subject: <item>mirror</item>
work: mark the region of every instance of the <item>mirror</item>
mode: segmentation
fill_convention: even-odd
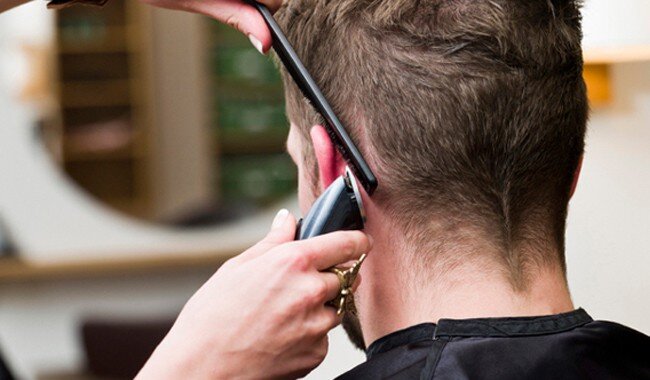
[[[65,171],[86,193],[116,210],[147,220],[185,227],[219,224],[249,215],[291,195],[296,189],[296,168],[285,151],[288,123],[285,116],[282,87],[279,73],[270,58],[257,53],[245,36],[205,17],[149,8],[135,2],[112,0],[103,8],[76,6],[56,12],[54,27],[54,85],[58,116],[44,135],[55,159]]]

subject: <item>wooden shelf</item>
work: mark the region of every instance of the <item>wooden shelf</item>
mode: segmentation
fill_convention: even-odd
[[[606,105],[611,101],[612,95],[611,91],[610,74],[609,65],[599,64],[601,65],[586,65],[583,74],[587,88],[589,100],[591,105],[596,107]]]
[[[127,80],[99,80],[97,81],[69,81],[61,83],[61,103],[64,108],[104,107],[124,106],[128,106],[132,105],[131,95],[130,90],[131,82]]]
[[[591,106],[600,107],[610,104],[613,98],[610,73],[610,66],[614,64],[650,61],[650,46],[630,46],[628,47],[602,48],[595,48],[585,49],[584,54],[584,77],[588,90],[588,95]]]
[[[149,9],[138,3],[125,0],[112,0],[100,11],[90,7],[73,7],[57,12],[57,54],[59,105],[62,119],[60,148],[63,152],[63,162],[66,172],[91,194],[125,212],[137,217],[153,218],[152,192],[154,177],[152,171],[153,153],[148,147],[152,125],[152,100],[150,90],[150,79],[152,67],[150,60],[150,46],[142,42],[151,39],[152,28]],[[100,139],[108,134],[111,127],[115,128],[112,136],[120,141],[116,142],[109,138],[101,139],[104,143],[94,147],[91,140],[93,127]],[[128,123],[128,131],[132,136],[127,136],[126,128],[117,129],[117,125],[108,125],[115,122]]]
[[[82,279],[128,275],[137,275],[167,272],[180,272],[188,270],[197,270],[204,269],[216,271],[224,262],[240,252],[215,252],[199,254],[180,254],[160,256],[156,257],[85,261],[81,261],[70,263],[61,263],[41,264],[26,262],[15,258],[0,259],[0,283],[17,283],[58,280]]]

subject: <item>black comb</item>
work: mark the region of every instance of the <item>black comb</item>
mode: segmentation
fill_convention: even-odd
[[[378,185],[376,177],[368,165],[366,161],[327,101],[319,88],[301,61],[290,43],[266,6],[253,0],[246,0],[246,2],[255,7],[261,14],[269,28],[273,39],[273,48],[283,64],[303,94],[324,119],[326,123],[325,127],[332,141],[348,164],[368,194],[372,195]]]

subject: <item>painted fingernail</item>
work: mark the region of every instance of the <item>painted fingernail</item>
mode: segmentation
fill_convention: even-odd
[[[276,215],[272,223],[272,229],[276,229],[282,226],[287,217],[289,213],[290,212],[286,209],[281,209]]]
[[[261,54],[265,54],[264,49],[263,51],[263,46],[262,42],[257,39],[256,37],[251,34],[249,34],[248,37],[251,43]]]

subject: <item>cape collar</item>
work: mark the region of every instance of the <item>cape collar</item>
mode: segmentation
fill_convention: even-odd
[[[457,320],[451,319],[441,319],[438,324],[430,323],[419,324],[405,329],[394,332],[379,339],[370,345],[366,351],[368,360],[373,356],[390,350],[397,347],[426,340],[434,340],[438,337],[444,336],[451,337],[513,337],[551,334],[570,330],[593,321],[584,309],[581,308],[571,312],[553,315],[534,317],[482,318]]]

